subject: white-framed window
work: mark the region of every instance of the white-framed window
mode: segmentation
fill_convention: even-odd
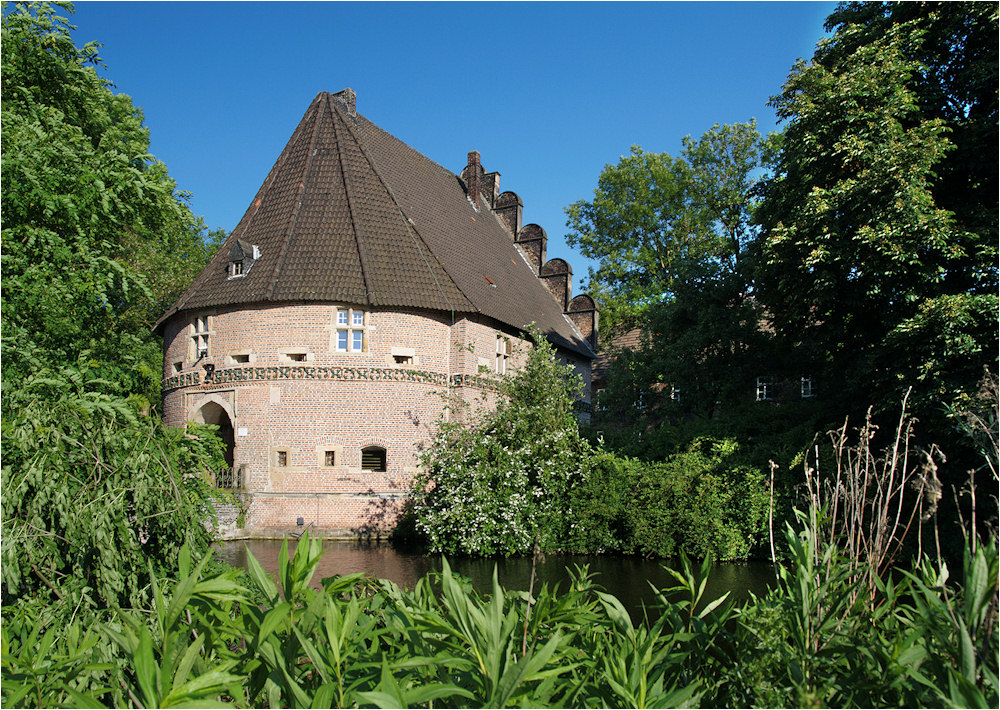
[[[337,309],[335,318],[336,328],[334,334],[334,349],[339,352],[365,352],[368,348],[367,340],[368,316],[366,311],[358,309]]]
[[[509,338],[502,336],[497,336],[497,340],[495,366],[495,372],[502,375],[506,374],[507,370],[507,361],[510,356],[512,348]]]
[[[209,353],[210,319],[210,315],[200,315],[192,318],[192,360],[197,360],[202,357],[207,357]]]
[[[668,386],[669,396],[670,400],[674,402],[679,403],[681,398],[681,389],[676,386],[672,384]]]
[[[235,261],[229,261],[229,272],[228,274],[229,278],[233,278],[242,277],[245,273],[244,266],[245,268],[245,263],[243,259]]]
[[[802,376],[800,382],[800,393],[802,398],[810,398],[815,396],[814,383],[812,376]]]
[[[773,393],[773,383],[769,377],[757,377],[756,384],[756,401],[767,401],[772,399]]]

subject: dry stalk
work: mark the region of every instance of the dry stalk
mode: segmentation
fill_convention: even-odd
[[[862,426],[852,432],[847,421],[839,429],[829,432],[835,470],[824,479],[819,475],[820,446],[814,446],[813,461],[805,463],[806,485],[811,510],[825,512],[825,519],[812,521],[819,536],[825,543],[837,545],[854,565],[855,577],[872,601],[876,591],[876,580],[882,578],[892,566],[915,520],[927,520],[936,510],[941,486],[936,474],[937,464],[943,457],[935,445],[929,452],[911,450],[914,419],[907,414],[909,390],[902,400],[901,410],[892,441],[881,450],[876,449],[877,426],[872,422],[869,408]],[[925,501],[931,510],[924,511]],[[906,495],[911,490],[917,495]]]

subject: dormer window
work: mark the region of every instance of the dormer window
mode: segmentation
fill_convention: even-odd
[[[229,279],[243,277],[250,269],[255,260],[260,257],[260,251],[257,245],[251,245],[242,240],[238,239],[230,251],[227,267],[227,275]]]

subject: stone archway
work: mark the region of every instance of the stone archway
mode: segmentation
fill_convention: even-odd
[[[192,418],[195,422],[218,426],[217,434],[225,446],[225,458],[228,469],[232,471],[234,465],[235,433],[232,420],[227,410],[219,403],[215,401],[208,401],[198,408]]]

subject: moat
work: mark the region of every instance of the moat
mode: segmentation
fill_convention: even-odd
[[[595,576],[594,581],[610,593],[618,597],[636,619],[641,618],[643,606],[656,604],[652,587],[659,589],[675,585],[675,580],[663,566],[679,567],[679,562],[626,557],[550,554],[537,565],[535,586],[547,582],[550,587],[558,583],[563,590],[567,589],[571,570],[586,565]],[[427,572],[441,570],[441,557],[395,547],[385,542],[373,542],[331,540],[323,542],[324,553],[312,582],[318,589],[320,579],[362,571],[409,588]],[[774,579],[773,565],[761,562],[715,563],[709,578],[705,596],[712,600],[728,591],[735,602],[764,594]],[[531,557],[499,558],[458,558],[448,559],[453,571],[470,579],[474,587],[481,592],[491,591],[493,569],[496,564],[500,583],[506,588],[528,590],[532,564]],[[217,543],[218,557],[234,566],[245,568],[247,548],[269,573],[276,574],[282,541],[278,540],[243,540]],[[289,539],[289,553],[293,552],[297,541]]]

